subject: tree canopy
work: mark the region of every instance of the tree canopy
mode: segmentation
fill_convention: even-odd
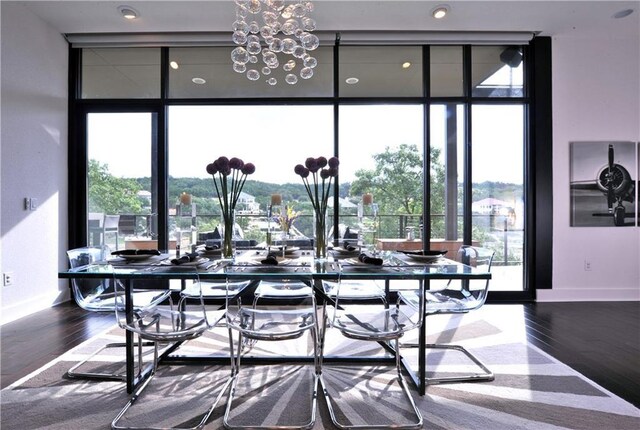
[[[422,214],[423,166],[423,158],[416,145],[402,144],[395,148],[386,147],[384,152],[373,155],[375,166],[372,170],[361,169],[356,172],[356,180],[352,183],[350,192],[353,197],[366,193],[373,193],[375,201],[379,204],[381,212],[387,214]],[[431,171],[432,203],[432,210],[443,211],[444,168],[441,163],[437,162],[440,155],[440,150],[432,147],[431,151],[432,167]]]
[[[89,160],[89,169],[88,173],[89,189],[89,202],[88,204],[90,212],[100,212],[112,214],[127,213],[137,214],[142,212],[143,208],[142,201],[138,196],[138,192],[142,189],[138,182],[134,179],[116,177],[109,173],[108,164],[102,164],[95,160]]]

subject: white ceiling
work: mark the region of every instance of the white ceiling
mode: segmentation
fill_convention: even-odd
[[[578,35],[593,31],[602,32],[614,38],[638,37],[640,25],[640,1],[481,1],[477,0],[457,1],[390,0],[380,1],[350,0],[315,0],[315,10],[313,14],[321,31],[372,30],[441,31],[529,31],[548,36],[561,35]],[[118,2],[108,1],[28,1],[23,3],[36,14],[62,33],[201,32],[230,31],[230,26],[234,19],[235,6],[233,0],[185,1],[135,1],[123,0]],[[123,19],[116,8],[120,5],[129,5],[138,10],[141,17],[132,21]],[[437,4],[449,4],[451,11],[445,19],[435,21],[429,13]],[[614,20],[613,15],[625,9],[635,9],[630,16]]]

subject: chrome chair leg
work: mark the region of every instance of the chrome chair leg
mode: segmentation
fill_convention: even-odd
[[[152,370],[146,379],[134,392],[125,406],[114,419],[111,424],[112,430],[168,430],[167,427],[131,427],[118,425],[120,421],[137,400],[156,374],[158,363],[158,342],[150,342],[154,347],[154,354],[152,366]],[[231,382],[231,378],[228,378],[218,394],[214,402],[205,413],[200,421],[196,426],[187,428],[179,427],[172,428],[172,430],[200,430],[204,429],[205,425],[224,394],[227,390]],[[139,368],[142,369],[142,363],[141,350],[139,347]]]
[[[415,403],[404,378],[402,374],[400,353],[396,353],[396,369],[398,382],[404,394],[412,408],[416,418],[415,422],[399,425],[401,424],[377,425],[365,424],[359,425],[340,423],[334,409],[334,403],[322,378],[320,380],[322,387],[322,391],[326,401],[332,422],[336,427],[342,430],[360,429],[364,430],[375,429],[419,429],[423,428],[423,418]],[[398,351],[398,339],[394,339],[395,343],[396,351]]]
[[[231,384],[225,412],[223,422],[225,429],[234,430],[309,430],[314,427],[316,419],[316,415],[318,392],[320,381],[319,367],[320,363],[318,356],[317,331],[313,329],[311,334],[314,340],[314,387],[312,397],[311,415],[309,420],[306,424],[291,426],[282,425],[264,426],[250,425],[246,426],[238,425],[234,425],[230,423],[230,416],[232,408],[232,404],[236,393],[236,387],[240,374],[241,360],[241,356],[243,349],[243,337],[242,333],[239,333],[237,352],[237,356],[233,357],[233,345],[230,346],[232,365],[232,375],[230,379]],[[232,337],[230,332],[230,342],[232,343]]]
[[[290,426],[284,425],[265,426],[253,425],[234,425],[230,422],[230,418],[233,401],[236,393],[236,388],[240,374],[240,366],[242,357],[242,353],[247,343],[244,339],[255,342],[259,339],[249,338],[238,331],[238,342],[236,355],[234,358],[234,350],[232,329],[229,327],[229,348],[231,359],[231,376],[229,379],[231,385],[224,415],[223,422],[225,429],[234,430],[242,430],[246,429],[261,430],[310,430],[315,425],[318,400],[318,389],[321,382],[321,358],[319,352],[320,345],[318,341],[319,331],[318,321],[316,317],[315,323],[315,327],[310,330],[310,334],[313,341],[314,358],[313,377],[313,391],[311,401],[311,415],[308,422],[301,425],[294,425]]]
[[[474,355],[469,351],[460,345],[444,344],[427,344],[425,349],[436,349],[453,350],[461,352],[464,354],[482,370],[482,372],[468,375],[444,377],[437,377],[425,378],[425,385],[434,385],[444,383],[469,382],[480,382],[493,381],[495,378],[494,373]],[[418,348],[420,344],[414,343],[404,343],[400,346],[407,348]]]
[[[103,351],[110,348],[125,348],[127,343],[121,342],[116,342],[107,344],[95,351],[90,356],[71,367],[66,373],[66,377],[73,379],[87,379],[106,380],[125,381],[127,376],[123,373],[109,373],[87,372],[78,372],[77,369],[78,369]],[[154,346],[154,342],[143,342],[141,346],[145,347]]]
[[[111,428],[115,430],[167,430],[167,427],[132,427],[120,426],[119,422],[128,410],[136,401],[153,378],[156,375],[154,371],[136,390],[132,395],[130,399],[124,407],[111,423]],[[197,425],[189,428],[182,428],[174,427],[173,430],[199,430],[203,429],[224,394],[227,390],[231,382],[231,378],[229,378],[221,389],[214,402]]]

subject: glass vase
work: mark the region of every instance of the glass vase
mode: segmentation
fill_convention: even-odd
[[[283,230],[280,236],[281,240],[281,245],[282,257],[284,258],[286,254],[287,244],[287,242],[289,237],[289,233]]]
[[[234,244],[233,240],[234,236],[235,214],[235,210],[231,210],[228,214],[223,213],[222,220],[222,258],[227,259],[233,260],[234,256]]]
[[[358,207],[358,246],[371,252],[375,255],[377,254],[377,243],[379,228],[378,205],[377,203],[373,203],[366,205],[361,204]]]
[[[314,257],[317,260],[326,260],[327,256],[328,234],[328,225],[326,212],[322,212],[314,211],[314,247],[313,245]]]
[[[267,250],[269,254],[272,247],[276,247],[281,231],[280,227],[280,223],[278,221],[282,213],[282,209],[281,205],[277,204],[273,204],[268,208],[267,227],[267,232],[266,236]]]

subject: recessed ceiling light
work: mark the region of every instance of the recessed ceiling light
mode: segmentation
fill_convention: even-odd
[[[180,68],[179,67],[178,63],[175,61],[171,61],[170,63],[170,67],[175,70],[176,69]]]
[[[409,69],[407,68],[411,67],[411,62],[407,62],[409,61],[402,63],[402,68],[405,69]]]
[[[431,12],[432,16],[437,19],[441,19],[445,17],[449,11],[450,9],[448,5],[437,5]]]
[[[625,9],[614,14],[613,17],[613,18],[618,19],[623,18],[632,14],[635,11],[632,9]]]
[[[195,84],[201,85],[206,83],[206,80],[202,78],[198,77],[194,77],[193,79],[192,77],[192,82]]]
[[[129,6],[123,5],[122,5],[118,7],[118,10],[125,19],[131,20],[135,19],[139,17],[139,13],[133,8]]]
[[[356,84],[359,82],[359,79],[355,77],[350,77],[345,80],[346,83],[351,85]]]

